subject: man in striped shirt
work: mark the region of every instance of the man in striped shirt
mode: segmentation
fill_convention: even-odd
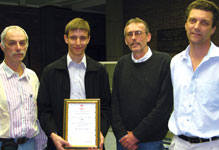
[[[4,59],[0,66],[0,149],[5,150],[36,150],[41,150],[45,149],[47,141],[45,134],[40,127],[37,118],[37,108],[36,101],[38,90],[39,85],[39,81],[37,76],[34,71],[27,68],[22,62],[26,54],[28,46],[28,37],[25,31],[21,27],[17,26],[10,26],[5,28],[1,34],[1,42],[0,46],[4,54]]]

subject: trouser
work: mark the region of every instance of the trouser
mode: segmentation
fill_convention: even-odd
[[[35,150],[36,148],[35,149],[36,145],[35,147],[35,142],[34,138],[32,138],[26,141],[26,142],[22,144],[18,144],[18,149],[17,150]],[[8,148],[4,150],[15,150],[14,148],[16,147],[13,146],[8,146]],[[4,142],[0,141],[0,149],[2,149],[2,143]]]
[[[212,141],[200,143],[191,143],[182,139],[177,136],[174,136],[172,140],[171,145],[170,144],[169,150],[219,150],[219,140]]]
[[[151,142],[140,143],[136,144],[138,145],[138,149],[136,150],[164,150],[163,141],[155,141]],[[121,145],[119,141],[117,141],[117,150],[126,150],[126,148],[125,148]]]

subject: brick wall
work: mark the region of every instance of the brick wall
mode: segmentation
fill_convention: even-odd
[[[176,34],[180,35],[182,34],[178,31],[184,30],[184,26],[185,22],[184,17],[185,11],[187,7],[192,0],[156,0],[150,1],[150,3],[146,0],[135,0],[137,1],[129,0],[123,0],[123,5],[124,23],[131,18],[138,17],[146,21],[149,25],[150,30],[152,34],[152,39],[150,43],[149,44],[152,49],[163,51],[162,49],[158,48],[159,47],[159,43],[164,44],[165,41],[159,41],[158,33],[160,32],[164,34],[171,34],[170,37],[169,42],[167,39],[168,44],[170,45],[170,49],[171,49],[171,45],[177,47],[178,49],[182,48],[182,50],[185,49],[185,45],[187,45],[187,37],[183,38],[184,35],[175,38]],[[215,44],[219,46],[219,21],[218,23],[218,28],[212,39]],[[214,1],[219,7],[219,0],[211,0]],[[177,53],[179,51],[170,50],[172,54],[173,53]],[[169,31],[172,30],[172,32]]]

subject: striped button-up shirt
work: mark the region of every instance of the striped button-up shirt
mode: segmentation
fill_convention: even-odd
[[[40,130],[39,128],[39,124],[37,121],[37,112],[36,97],[37,95],[34,90],[38,90],[39,81],[35,73],[31,70],[27,68],[26,68],[24,64],[22,64],[24,71],[23,73],[20,77],[18,73],[17,73],[12,70],[3,62],[0,67],[0,79],[3,85],[3,89],[0,89],[0,90],[4,90],[4,91],[8,105],[8,107],[10,118],[10,127],[9,134],[10,138],[26,137],[29,138],[38,137],[35,139],[37,139],[36,143],[38,144],[37,146],[39,150],[44,148],[47,141],[47,137],[46,137],[44,132],[42,132],[38,136]],[[38,89],[33,89],[33,87],[35,87]],[[32,78],[31,80],[29,79]]]

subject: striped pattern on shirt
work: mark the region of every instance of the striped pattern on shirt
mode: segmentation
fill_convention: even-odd
[[[10,116],[10,138],[15,138],[22,137],[33,138],[34,136],[36,143],[36,148],[37,150],[41,150],[45,148],[47,142],[47,138],[45,134],[40,128],[39,122],[37,122],[37,110],[36,97],[37,95],[34,90],[38,90],[39,81],[35,73],[32,71],[28,69],[23,65],[22,65],[24,69],[24,73],[20,76],[15,72],[12,70],[3,62],[0,67],[0,80],[2,81],[4,89],[0,89],[0,90],[4,90],[5,96],[6,94],[6,99],[8,104],[8,108]],[[35,87],[38,89],[33,89],[33,87]]]

